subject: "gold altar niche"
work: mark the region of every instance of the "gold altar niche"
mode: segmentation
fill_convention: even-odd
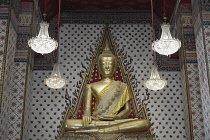
[[[102,38],[99,44],[97,45],[96,50],[92,57],[89,68],[83,79],[79,92],[79,95],[74,108],[68,107],[67,111],[59,131],[57,139],[59,140],[78,139],[92,139],[103,140],[108,139],[112,140],[119,139],[117,140],[126,139],[155,139],[155,137],[152,133],[150,127],[150,123],[148,123],[148,118],[145,104],[140,107],[137,106],[136,100],[130,79],[129,74],[125,69],[122,59],[118,54],[116,44],[112,42],[112,39],[110,34],[110,30],[108,26],[105,26],[103,33]],[[129,94],[129,101],[125,103],[123,107],[119,109],[120,113],[122,114],[124,106],[128,106],[131,111],[129,116],[125,117],[122,115],[120,119],[113,120],[105,119],[103,118],[107,114],[103,115],[98,115],[96,119],[93,112],[97,112],[99,107],[96,108],[96,105],[100,105],[95,98],[91,96],[92,101],[90,106],[91,110],[90,118],[93,118],[88,128],[84,123],[84,116],[86,116],[87,100],[86,91],[90,84],[91,85],[97,84],[104,80],[104,75],[100,72],[102,75],[99,74],[99,70],[102,68],[97,65],[98,60],[102,61],[101,60],[101,56],[105,54],[107,55],[107,52],[113,56],[116,56],[116,62],[117,66],[115,74],[112,79],[110,83],[121,83],[121,85],[126,85],[126,90]],[[105,80],[110,79],[108,75]],[[122,97],[125,92],[122,92]],[[119,102],[123,102],[120,99]],[[103,126],[100,124],[106,124]],[[109,127],[110,124],[113,127]]]

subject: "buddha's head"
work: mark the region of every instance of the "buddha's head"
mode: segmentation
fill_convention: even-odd
[[[108,43],[107,41],[106,44],[105,48],[102,53],[102,54],[99,55],[98,62],[98,66],[100,74],[104,77],[112,77],[114,74],[116,70],[117,64],[117,63],[115,55],[113,55],[109,48]]]

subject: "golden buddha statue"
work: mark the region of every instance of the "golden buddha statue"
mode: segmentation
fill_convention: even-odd
[[[102,80],[91,84],[87,84],[85,91],[84,104],[84,114],[81,120],[79,119],[69,119],[64,122],[64,129],[70,131],[74,132],[93,133],[112,133],[133,132],[140,132],[147,131],[151,125],[149,120],[138,120],[137,118],[133,119],[127,119],[131,112],[130,105],[130,101],[131,97],[130,93],[126,84],[119,81],[114,81],[113,76],[116,70],[117,64],[116,58],[109,49],[108,42],[106,42],[105,48],[102,54],[99,55],[98,61],[98,65],[99,71],[102,76]],[[93,95],[96,101],[96,108],[93,113],[91,112],[92,102]]]

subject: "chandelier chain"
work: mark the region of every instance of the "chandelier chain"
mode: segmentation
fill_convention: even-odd
[[[153,4],[153,0],[151,0],[151,7],[152,21],[152,43],[155,39],[155,34],[154,21],[154,11],[153,7],[154,9]],[[152,48],[153,58],[153,62],[155,65],[156,57],[155,50],[154,52]]]
[[[164,0],[163,1],[164,12],[163,17],[166,17],[166,1]]]
[[[59,4],[58,9],[58,18],[57,23],[58,27],[57,38],[58,46],[56,51],[56,55],[57,59],[56,60],[57,62],[55,63],[58,63],[59,53],[59,44],[60,30],[60,10],[61,4],[61,0],[58,0]]]
[[[154,41],[154,15],[153,4],[153,0],[151,0],[151,7],[152,21],[152,41]]]
[[[47,0],[45,0],[44,3],[44,11],[43,18],[44,16],[44,21],[46,21],[46,19],[47,13],[46,15],[47,11],[46,10]]]

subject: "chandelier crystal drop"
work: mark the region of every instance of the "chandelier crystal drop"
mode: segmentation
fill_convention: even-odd
[[[49,36],[48,30],[49,26],[49,24],[45,22],[41,22],[40,25],[40,31],[38,35],[38,36],[31,38],[28,42],[29,47],[31,47],[35,52],[40,53],[43,55],[43,54],[47,54],[50,53],[57,48],[58,44],[57,41],[56,41],[50,37]]]
[[[181,46],[181,41],[177,39],[173,38],[172,37],[170,31],[170,25],[165,23],[164,22],[161,26],[162,30],[162,32],[160,40],[157,40],[152,43],[152,46],[153,50],[157,52],[162,55],[166,55],[167,56],[172,54],[178,51],[178,50]]]
[[[164,88],[164,87],[167,83],[167,81],[163,79],[161,79],[158,73],[157,68],[158,67],[154,66],[152,68],[150,79],[149,79],[144,83],[147,88],[154,91],[160,90]]]
[[[64,78],[61,77],[59,69],[59,65],[57,64],[55,64],[52,72],[51,76],[45,79],[44,81],[47,86],[54,89],[58,89],[63,87],[67,82]]]

